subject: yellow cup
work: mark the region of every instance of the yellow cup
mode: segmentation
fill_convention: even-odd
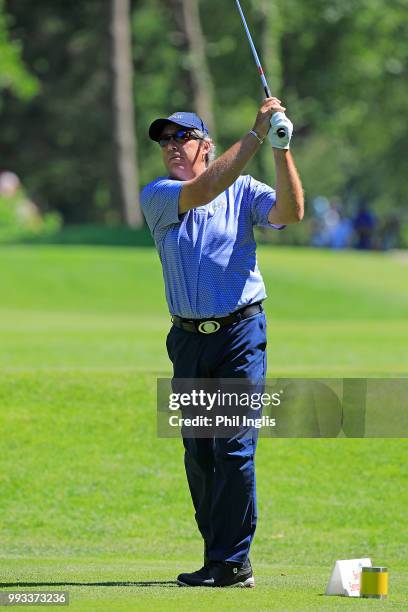
[[[361,574],[360,593],[360,597],[382,599],[386,599],[388,595],[388,569],[385,567],[363,567]]]

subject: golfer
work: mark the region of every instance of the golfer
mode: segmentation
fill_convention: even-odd
[[[167,301],[173,325],[167,337],[167,350],[173,364],[174,378],[245,378],[256,381],[264,380],[266,375],[266,321],[261,302],[267,297],[257,262],[253,226],[281,229],[287,224],[298,223],[303,217],[303,190],[289,147],[293,127],[279,98],[266,98],[261,106],[252,129],[222,155],[214,161],[214,145],[204,121],[194,113],[178,112],[166,118],[157,119],[150,125],[149,136],[160,145],[167,176],[155,180],[144,188],[141,195],[142,208],[161,260]],[[186,472],[198,527],[204,540],[204,566],[195,572],[179,574],[177,583],[184,586],[234,586],[253,587],[255,582],[248,554],[257,522],[254,458],[258,432],[248,428],[229,438],[184,438]],[[250,159],[258,152],[267,136],[272,146],[276,172],[276,190],[242,173]]]

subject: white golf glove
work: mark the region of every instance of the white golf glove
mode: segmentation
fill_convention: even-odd
[[[291,138],[293,131],[293,124],[286,116],[283,112],[275,112],[271,118],[271,128],[268,134],[269,139],[271,143],[272,147],[282,149],[289,149]],[[283,129],[285,133],[282,137],[278,135],[278,131],[282,131]]]

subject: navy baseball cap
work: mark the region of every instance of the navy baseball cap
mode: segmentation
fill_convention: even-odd
[[[186,112],[177,112],[166,118],[161,118],[157,119],[150,125],[149,132],[149,137],[153,140],[157,142],[161,135],[163,128],[169,123],[174,123],[183,127],[199,130],[208,135],[209,131],[202,119],[194,113]]]

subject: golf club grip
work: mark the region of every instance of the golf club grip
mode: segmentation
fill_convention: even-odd
[[[286,132],[284,128],[280,128],[277,130],[277,134],[279,138],[283,138],[286,136]],[[271,94],[271,92],[268,85],[267,84],[264,88],[265,93],[268,98],[272,97]]]

